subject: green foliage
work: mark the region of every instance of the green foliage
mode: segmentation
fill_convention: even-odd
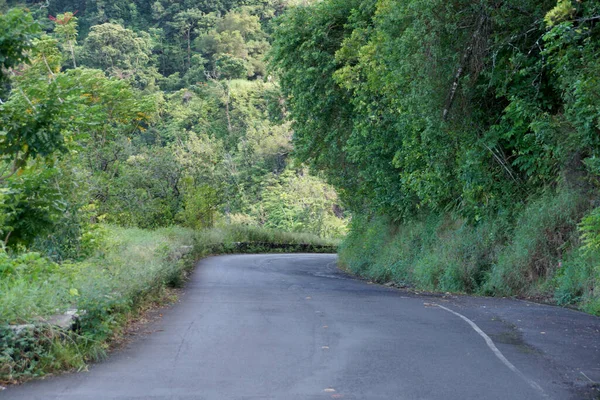
[[[551,28],[562,21],[571,18],[576,11],[576,10],[573,6],[571,0],[558,0],[557,5],[544,16],[544,21],[549,28]]]
[[[93,256],[97,253],[103,251],[105,247],[107,233],[103,225],[98,223],[105,219],[105,215],[98,215],[98,211],[95,204],[80,205],[72,202],[66,205],[66,209],[62,216],[54,222],[51,230],[47,234],[37,233],[33,245],[29,248],[42,252],[52,259],[60,261],[71,260],[79,261]]]
[[[281,18],[274,39],[271,62],[277,68],[283,91],[288,98],[291,109],[291,116],[294,121],[294,147],[296,156],[302,161],[310,161],[313,168],[336,172],[327,175],[329,180],[342,190],[355,193],[361,180],[356,165],[344,150],[346,139],[352,132],[352,108],[347,91],[339,87],[332,77],[338,67],[334,56],[341,46],[344,36],[348,34],[348,19],[352,9],[358,7],[359,2],[319,2],[311,7],[299,7],[291,10]]]
[[[345,223],[336,212],[342,213],[338,203],[337,195],[333,189],[317,178],[308,175],[307,171],[295,171],[287,170],[267,184],[265,189],[262,193],[262,201],[255,212],[257,220],[263,221],[264,227],[290,232],[306,232],[327,238],[340,238],[345,232]]]
[[[56,193],[53,204],[61,204],[63,216],[56,218],[46,215],[46,227],[22,243],[45,252],[55,259],[78,259],[90,254],[84,244],[84,236],[95,224],[87,224],[81,211],[92,203],[103,220],[125,226],[154,228],[179,222],[196,227],[212,226],[220,215],[227,221],[241,218],[259,225],[314,232],[330,236],[341,235],[345,225],[340,207],[328,203],[335,197],[330,187],[323,186],[316,192],[311,188],[322,184],[316,180],[306,179],[282,190],[275,187],[289,178],[279,176],[286,168],[291,150],[291,126],[286,120],[285,103],[275,83],[231,78],[256,78],[265,73],[261,58],[269,46],[260,16],[275,15],[266,11],[269,6],[236,8],[219,15],[197,7],[185,7],[175,10],[157,1],[151,6],[162,25],[147,32],[126,28],[117,20],[89,26],[89,15],[67,11],[50,17],[53,32],[36,40],[32,47],[29,65],[20,65],[8,100],[2,104],[2,152],[6,169],[0,180],[16,179],[29,162],[41,167],[43,161],[56,169],[57,179],[43,183]],[[167,44],[163,40],[169,36],[185,43],[184,68],[168,78],[160,78],[155,66]],[[282,206],[295,214],[284,223],[277,204],[286,190],[297,190],[312,196],[310,204]],[[188,88],[170,94],[158,92],[153,82],[156,78],[174,88],[189,84]],[[317,204],[319,193],[326,193],[327,203]],[[90,27],[79,36],[78,24]],[[14,183],[5,181],[6,189]],[[264,198],[268,208],[260,205]],[[42,214],[44,207],[35,205]]]
[[[65,210],[66,205],[63,197],[59,190],[51,184],[58,170],[53,169],[46,169],[42,167],[25,169],[19,176],[9,180],[3,188],[0,197],[0,210],[3,215],[0,230],[4,236],[3,240],[5,245],[12,247],[18,246],[30,246],[37,236],[48,234],[55,226],[56,222]]]
[[[549,280],[554,276],[565,255],[569,253],[573,247],[578,245],[578,237],[576,229],[577,223],[586,209],[586,201],[578,192],[564,191],[556,195],[548,194],[530,203],[525,207],[516,220],[510,243],[506,247],[500,254],[489,277],[486,290],[492,293],[502,295],[508,295],[512,293],[525,293],[529,290],[538,290],[539,284]]]
[[[13,81],[14,88],[10,93],[8,99],[0,104],[0,155],[3,161],[12,164],[9,170],[3,170],[2,178],[5,179],[24,167],[28,160],[38,157],[49,159],[54,153],[66,150],[64,135],[65,128],[70,125],[69,117],[73,111],[73,103],[63,100],[70,97],[67,77],[62,75],[58,78],[54,75],[60,64],[60,56],[56,48],[56,41],[44,35],[41,39],[35,41],[35,48],[31,54],[31,65],[21,66],[21,72]]]
[[[63,53],[69,53],[70,55],[73,67],[77,69],[77,62],[75,52],[75,46],[78,34],[77,23],[77,19],[72,12],[68,12],[59,15],[53,19],[55,23],[54,33],[60,41],[62,43]]]
[[[180,166],[168,149],[156,146],[148,148],[142,148],[140,153],[127,156],[125,150],[128,146],[121,143],[114,147],[115,151],[120,151],[114,158],[114,163],[109,170],[97,174],[98,179],[96,189],[103,199],[98,205],[99,213],[106,216],[107,222],[116,223],[122,226],[149,228],[154,228],[171,225],[180,207],[179,188],[182,171]]]
[[[600,208],[596,208],[583,217],[579,225],[579,229],[581,234],[581,238],[583,243],[582,250],[589,252],[594,252],[600,250]]]
[[[6,84],[8,83],[9,77],[7,73],[10,69],[28,61],[28,52],[34,47],[33,43],[35,38],[39,37],[40,29],[39,24],[35,23],[31,15],[23,10],[15,8],[7,11],[0,9],[0,96],[4,98]]]
[[[294,121],[296,150],[300,157],[323,171],[342,193],[348,192],[357,209],[364,207],[395,219],[412,218],[425,209],[441,213],[451,210],[473,221],[526,200],[530,193],[556,183],[561,172],[571,179],[581,159],[593,155],[597,148],[597,46],[597,29],[586,17],[598,13],[595,5],[582,6],[563,16],[580,18],[558,24],[548,31],[540,22],[553,5],[549,2],[527,2],[517,9],[504,3],[498,7],[487,1],[477,5],[468,2],[393,2],[381,0],[361,3],[327,1],[293,9],[279,21],[272,54],[273,66],[280,75],[283,91],[289,98]],[[359,171],[347,175],[354,167]]]
[[[600,283],[598,280],[598,254],[595,252],[586,254],[575,248],[573,251],[569,252],[561,262],[559,268],[555,277],[556,285],[555,299],[558,304],[563,306],[570,305],[579,305],[584,309],[597,315],[600,310],[597,308],[600,301],[597,294],[598,287]]]
[[[215,188],[208,185],[202,185],[198,187],[191,187],[185,191],[183,208],[179,217],[182,221],[183,225],[197,230],[207,228],[213,228],[217,215],[218,206],[220,201],[218,193]]]
[[[205,33],[196,39],[196,45],[207,59],[212,60],[212,64],[216,74],[226,79],[234,79],[246,77],[265,76],[265,66],[262,59],[269,46],[266,35],[262,30],[258,16],[250,14],[248,7],[237,11],[230,11],[221,18],[214,19],[214,29],[207,29]]]
[[[150,65],[152,48],[150,35],[144,32],[138,33],[117,24],[107,23],[93,27],[83,43],[81,51],[82,62],[88,67],[101,69],[111,76],[127,80],[140,89],[152,88],[158,75],[156,69]]]

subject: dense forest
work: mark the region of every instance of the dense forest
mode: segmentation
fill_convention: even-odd
[[[0,225],[6,247],[24,246],[51,252],[59,259],[76,257],[89,221],[99,219],[115,225],[154,228],[178,224],[195,228],[211,227],[217,223],[235,223],[311,233],[330,238],[344,233],[343,211],[337,203],[336,193],[319,179],[307,174],[302,165],[289,163],[292,134],[284,101],[276,83],[267,75],[264,57],[270,46],[271,18],[283,10],[283,4],[262,2],[188,3],[156,2],[150,6],[145,2],[56,2],[28,4],[31,14],[15,9],[4,15],[3,26],[22,36],[14,46],[24,46],[29,63],[12,66],[4,61],[6,96],[2,103],[3,155],[6,166],[2,179],[4,219]]]
[[[593,1],[550,0],[544,1],[503,0],[461,1],[386,0],[348,1],[325,0],[306,7],[293,8],[280,19],[273,44],[272,61],[288,103],[295,133],[295,149],[298,159],[325,173],[353,214],[350,233],[341,248],[341,259],[348,269],[379,281],[434,290],[532,296],[562,304],[579,303],[591,312],[600,312],[600,252],[598,188],[600,181],[600,3]]]

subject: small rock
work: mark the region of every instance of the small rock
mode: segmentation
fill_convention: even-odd
[[[394,287],[395,285],[395,283],[393,282],[388,282],[384,284],[384,286],[389,287]]]
[[[77,309],[69,309],[63,314],[54,315],[47,318],[42,321],[46,323],[64,329],[68,330],[72,329],[79,317]]]
[[[8,325],[8,328],[14,332],[17,335],[21,334],[21,332],[35,328],[35,325],[31,324],[24,324],[20,325]]]

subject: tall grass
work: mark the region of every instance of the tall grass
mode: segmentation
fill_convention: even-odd
[[[579,233],[576,225],[589,207],[589,202],[580,194],[573,191],[565,190],[556,194],[547,194],[531,202],[527,206],[517,217],[514,222],[514,229],[509,239],[498,256],[485,287],[485,291],[497,295],[512,295],[512,294],[549,296],[553,289],[552,284],[553,278],[564,258],[574,249],[579,247]]]
[[[395,224],[382,217],[367,218],[363,216],[354,217],[349,234],[340,246],[340,264],[352,272],[378,282],[394,281],[398,284],[421,289],[501,296],[534,296],[562,304],[575,304],[590,312],[600,315],[600,250],[582,252],[578,224],[591,206],[586,197],[572,190],[564,189],[556,193],[549,193],[532,200],[513,216],[503,215],[488,218],[476,224],[469,224],[450,215],[430,215],[401,224]]]

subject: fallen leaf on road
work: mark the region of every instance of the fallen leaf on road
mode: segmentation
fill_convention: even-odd
[[[331,388],[328,388],[324,389],[324,392],[335,392],[335,389]]]

